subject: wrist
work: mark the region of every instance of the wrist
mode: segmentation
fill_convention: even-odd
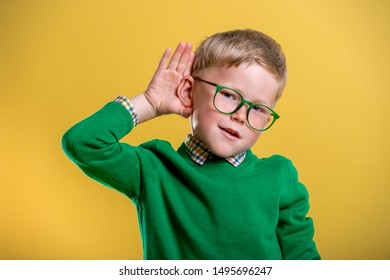
[[[147,99],[144,93],[142,93],[129,99],[129,102],[133,105],[134,111],[136,111],[138,122],[138,124],[154,118],[158,116],[157,115],[156,111],[149,101]]]

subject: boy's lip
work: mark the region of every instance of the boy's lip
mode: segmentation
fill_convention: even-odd
[[[240,133],[237,131],[231,128],[225,127],[220,126],[219,128],[224,131],[226,132],[233,137],[235,137],[239,139],[241,138]]]

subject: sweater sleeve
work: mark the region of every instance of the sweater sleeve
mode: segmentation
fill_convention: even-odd
[[[132,199],[137,201],[140,191],[140,180],[139,155],[143,152],[141,148],[118,142],[133,129],[133,120],[128,110],[117,102],[110,102],[101,109],[92,115],[73,126],[65,133],[62,139],[62,147],[65,153],[86,175],[107,186],[117,190]]]
[[[316,248],[315,242],[313,240],[314,232],[314,228],[312,219],[306,216],[309,210],[309,196],[307,190],[304,185],[299,182],[297,172],[294,166],[289,161],[289,176],[290,180],[286,194],[280,206],[279,215],[279,221],[277,229],[277,233],[282,253],[283,259],[298,260],[320,259],[320,256]]]

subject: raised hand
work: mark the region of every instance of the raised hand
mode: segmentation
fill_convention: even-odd
[[[177,88],[184,77],[190,74],[192,65],[194,58],[194,54],[192,51],[192,44],[190,43],[180,42],[177,47],[171,58],[172,49],[168,49],[164,52],[157,69],[147,89],[144,93],[145,98],[150,104],[155,112],[156,116],[166,114],[176,113],[187,118],[192,113],[192,109],[184,107],[177,95]]]

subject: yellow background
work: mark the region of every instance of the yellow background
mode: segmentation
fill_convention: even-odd
[[[0,259],[142,259],[141,245],[135,209],[129,199],[91,180],[66,158],[61,149],[61,136],[68,128],[120,94],[131,97],[145,89],[165,47],[175,47],[179,41],[191,41],[196,45],[206,36],[221,31],[247,27],[260,30],[274,37],[283,47],[288,59],[289,80],[285,93],[276,108],[281,118],[271,130],[263,135],[253,149],[259,156],[268,156],[275,153],[282,154],[292,159],[311,195],[311,215],[314,219],[316,230],[315,239],[323,259],[390,259],[389,185],[389,124],[390,2],[385,0],[337,0],[268,1],[257,0],[191,1],[47,0],[25,1],[0,0],[0,173]],[[188,121],[175,116],[168,116],[140,125],[131,136],[131,143],[138,144],[152,138],[168,139],[177,148],[189,131]]]

